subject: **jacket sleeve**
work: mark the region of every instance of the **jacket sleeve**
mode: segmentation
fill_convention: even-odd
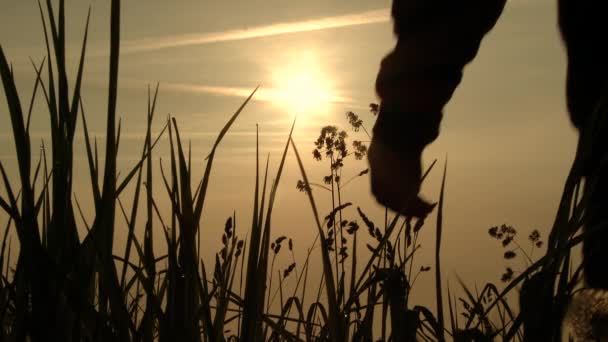
[[[591,1],[559,0],[558,15],[560,28],[568,56],[567,81],[567,103],[572,122],[580,131],[584,128],[586,121],[594,112],[598,103],[607,90],[608,70],[608,50],[603,47],[608,39],[608,27],[607,23],[608,11],[608,1]]]
[[[438,136],[443,107],[449,100],[462,78],[462,70],[476,55],[483,36],[493,28],[504,7],[506,0],[393,0],[392,13],[394,21],[394,31],[398,39],[395,49],[382,60],[376,83],[376,90],[381,102],[380,112],[374,128],[374,139],[378,139],[397,151],[418,153]]]

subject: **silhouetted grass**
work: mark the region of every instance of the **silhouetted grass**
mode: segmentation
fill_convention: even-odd
[[[116,117],[120,44],[120,0],[112,0],[106,140],[104,164],[100,165],[96,141],[90,139],[81,93],[87,43],[88,17],[72,96],[69,92],[65,50],[65,2],[60,0],[57,12],[50,0],[45,0],[46,10],[39,4],[47,51],[46,59],[34,68],[36,80],[28,111],[24,112],[11,68],[0,45],[0,70],[15,142],[19,181],[11,181],[0,163],[5,196],[0,196],[0,206],[8,215],[0,249],[0,340],[15,341],[132,341],[281,341],[370,341],[374,340],[423,341],[558,340],[568,301],[580,285],[580,268],[572,269],[571,249],[600,227],[589,227],[584,234],[578,232],[585,222],[585,209],[597,174],[582,182],[581,166],[599,135],[591,122],[582,138],[547,245],[547,253],[534,261],[530,254],[528,268],[517,275],[510,268],[502,279],[507,282],[502,290],[490,281],[479,294],[460,281],[464,298],[457,297],[454,289],[448,287],[446,308],[440,260],[447,164],[443,176],[437,211],[435,251],[436,310],[410,305],[411,291],[418,274],[430,272],[430,266],[414,267],[414,258],[419,247],[418,236],[425,220],[386,214],[384,225],[376,225],[358,206],[355,215],[351,203],[343,201],[342,191],[353,179],[367,175],[367,169],[343,181],[342,168],[347,158],[364,159],[367,149],[364,142],[354,141],[349,153],[346,132],[326,125],[315,143],[314,159],[328,161],[330,174],[319,184],[310,182],[292,135],[295,124],[287,135],[281,159],[272,183],[268,185],[268,160],[261,176],[257,143],[251,231],[237,231],[237,215],[228,218],[221,236],[221,248],[212,261],[201,258],[200,228],[215,154],[224,136],[255,94],[257,88],[227,121],[208,155],[203,176],[193,190],[191,154],[184,146],[176,120],[169,117],[160,134],[152,140],[152,128],[158,93],[149,91],[145,141],[138,163],[119,181],[116,169],[120,139],[120,122]],[[292,240],[282,236],[272,241],[272,215],[285,161],[290,150],[296,156],[302,179],[297,186],[308,197],[318,233],[303,263],[294,258]],[[81,114],[95,217],[89,226],[72,190],[74,134]],[[29,126],[36,95],[42,90],[51,128],[51,160],[44,145],[34,168]],[[159,197],[153,194],[153,152],[162,135],[169,137],[168,172],[160,162],[161,182],[171,206],[170,216],[163,218],[158,207]],[[318,243],[323,272],[318,287],[309,282],[310,256]],[[506,247],[515,244],[515,229],[507,226],[489,230]],[[312,189],[330,192],[332,201],[326,217],[320,212]],[[124,220],[128,231],[124,251],[114,246],[116,220]],[[293,260],[289,267],[275,273],[274,262],[286,242]],[[354,130],[366,129],[356,114],[350,112],[346,115]],[[520,289],[520,309],[512,308],[509,299],[514,289]],[[161,256],[153,249],[155,238],[165,241],[167,253]],[[134,188],[133,198],[124,205],[121,195],[128,185]],[[18,260],[11,260],[11,252],[17,248],[11,239],[13,229],[18,238]],[[295,284],[292,294],[286,292],[285,283],[290,277]],[[138,240],[135,229],[144,226],[143,242]],[[279,293],[279,312],[274,312],[272,302]],[[592,123],[599,122],[603,108],[602,103]],[[81,216],[85,229],[80,229],[75,216]],[[508,250],[504,257],[511,258],[518,249]],[[538,243],[541,236],[531,235],[532,244]],[[362,253],[360,244],[365,243],[370,253]],[[444,318],[444,308],[449,309],[449,321]],[[377,104],[370,109],[377,114]],[[368,234],[360,235],[362,227]]]

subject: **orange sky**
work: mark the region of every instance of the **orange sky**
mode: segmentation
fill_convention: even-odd
[[[248,226],[252,197],[255,123],[260,123],[262,154],[271,153],[271,166],[276,167],[293,115],[300,111],[295,137],[313,179],[320,181],[326,166],[312,161],[310,152],[321,125],[331,124],[345,125],[344,113],[351,110],[361,114],[369,129],[374,118],[366,112],[367,104],[376,100],[372,87],[380,58],[394,45],[388,14],[389,1],[264,1],[262,6],[253,1],[173,1],[149,0],[144,3],[128,1],[123,3],[123,55],[121,62],[119,105],[125,137],[121,147],[119,167],[125,172],[139,153],[143,137],[147,84],[162,83],[155,127],[159,129],[169,112],[177,118],[183,138],[192,140],[193,162],[199,175],[203,172],[203,162],[219,129],[252,88],[262,84],[261,92],[241,116],[219,150],[205,215],[204,241],[218,243],[224,219],[236,209],[243,230]],[[555,0],[511,0],[494,31],[484,40],[478,58],[466,69],[463,83],[446,109],[441,136],[426,152],[425,161],[449,159],[443,257],[447,278],[459,273],[463,278],[496,281],[503,270],[500,249],[486,234],[488,226],[506,223],[517,226],[524,237],[535,227],[547,233],[574,150],[576,137],[567,117],[563,99],[565,59],[557,30]],[[27,56],[39,62],[43,54],[41,26],[35,2],[9,0],[0,14],[0,42],[14,65],[17,80],[28,102],[34,75]],[[91,1],[93,8],[90,57],[86,66],[84,97],[90,129],[102,139],[107,67],[108,3]],[[286,234],[297,240],[301,255],[314,236],[310,209],[294,186],[298,178],[296,162],[290,157],[281,183],[275,219],[276,235]],[[69,45],[71,56],[77,56],[88,1],[68,2]],[[382,210],[370,199],[368,182],[361,180],[345,189],[345,196],[367,210],[379,223],[383,219]],[[13,148],[4,96],[0,98],[0,160],[14,172]],[[312,99],[312,87],[303,100],[280,92],[297,77],[309,77],[312,84],[323,85],[323,94]],[[35,146],[48,135],[47,117],[37,110],[32,126]],[[426,197],[437,200],[441,168],[435,168],[423,190]],[[424,232],[422,262],[432,260],[432,219]],[[75,180],[79,199],[86,203],[88,177],[76,163],[83,176]],[[365,162],[352,162],[346,171],[355,173],[366,167]],[[274,95],[295,102],[292,108],[272,100]],[[84,160],[83,144],[77,144],[77,158]],[[324,213],[329,199],[318,193]],[[161,146],[156,155],[166,158],[167,146]],[[313,99],[313,106],[298,101]],[[159,196],[165,195],[159,186]]]

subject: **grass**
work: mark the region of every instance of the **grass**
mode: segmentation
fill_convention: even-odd
[[[159,136],[151,137],[158,92],[149,90],[146,137],[139,160],[123,179],[118,179],[116,167],[120,142],[120,123],[116,115],[120,45],[120,0],[112,0],[108,98],[105,156],[101,165],[96,143],[90,140],[81,90],[87,47],[88,17],[73,91],[69,93],[65,49],[65,2],[60,0],[58,9],[48,0],[40,7],[47,52],[46,60],[34,67],[36,83],[26,112],[9,63],[0,45],[0,71],[14,137],[19,173],[19,181],[10,180],[0,162],[4,196],[0,196],[0,208],[8,214],[0,251],[0,341],[46,341],[50,336],[61,341],[265,341],[370,341],[374,340],[423,341],[560,340],[560,327],[571,295],[580,287],[580,267],[573,271],[571,249],[601,227],[589,227],[581,234],[590,193],[597,175],[582,182],[582,165],[598,135],[591,122],[584,132],[547,245],[547,252],[535,261],[529,256],[529,268],[518,274],[506,272],[504,288],[489,282],[481,292],[472,291],[461,281],[462,298],[456,297],[453,287],[444,293],[440,258],[447,165],[444,169],[437,215],[435,253],[436,302],[434,311],[427,307],[410,305],[411,288],[419,274],[430,272],[430,267],[413,268],[423,221],[386,214],[383,225],[377,226],[359,207],[353,216],[353,204],[342,199],[342,189],[354,179],[368,174],[365,170],[342,182],[342,167],[348,158],[362,159],[366,152],[365,142],[355,141],[349,154],[346,133],[333,126],[324,127],[315,145],[315,159],[329,162],[329,174],[321,185],[310,181],[292,135],[294,125],[286,138],[278,170],[271,176],[267,162],[261,171],[257,145],[251,228],[249,232],[237,231],[237,215],[228,218],[222,236],[222,245],[214,260],[201,259],[200,225],[217,147],[258,89],[250,95],[225,124],[208,155],[202,179],[194,181],[190,150],[183,144],[176,119],[168,118]],[[318,234],[302,264],[294,258],[292,240],[282,236],[273,240],[273,207],[288,153],[295,154],[302,178],[297,187],[307,195]],[[77,200],[72,197],[74,138],[79,116],[82,122],[95,219],[88,225]],[[50,160],[45,146],[37,162],[33,162],[29,125],[36,95],[42,91],[51,127]],[[161,179],[153,179],[153,152],[161,137],[169,135],[168,171],[160,163]],[[309,279],[311,255],[318,250],[322,255],[322,282],[316,286]],[[160,182],[172,208],[168,216],[162,216],[152,184]],[[509,227],[489,231],[507,248],[516,244],[515,230]],[[318,208],[313,189],[331,192],[331,208],[324,217]],[[275,274],[275,260],[286,243],[293,261],[288,268]],[[124,221],[129,231],[124,251],[113,245],[118,221]],[[346,114],[354,129],[365,128],[354,112]],[[361,227],[367,230],[369,253],[361,250]],[[165,242],[167,253],[159,256],[154,247],[155,238]],[[125,206],[123,192],[128,186],[134,189],[133,197]],[[516,289],[520,290],[518,310],[509,305]],[[135,229],[144,226],[144,241],[137,240]],[[290,278],[296,285],[289,294],[285,283]],[[596,113],[593,123],[599,122],[603,104]],[[18,248],[18,260],[11,260],[11,251]],[[11,230],[18,236],[18,247],[13,243]],[[504,255],[510,259],[521,246]],[[279,311],[272,305],[278,294]],[[76,223],[79,216],[83,218],[83,227]]]

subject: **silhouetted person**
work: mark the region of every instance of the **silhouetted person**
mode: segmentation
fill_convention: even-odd
[[[394,0],[392,9],[394,31],[398,38],[395,49],[383,59],[376,83],[376,89],[381,101],[380,112],[374,128],[374,134],[369,153],[373,193],[380,203],[405,215],[418,217],[426,215],[432,207],[418,196],[421,173],[421,153],[426,146],[437,138],[443,109],[461,80],[463,67],[474,59],[483,36],[493,28],[505,5],[505,0]],[[608,15],[608,0],[559,0],[559,25],[568,56],[566,95],[571,121],[580,133],[602,97],[608,94],[605,90],[608,77]],[[608,289],[608,229],[603,229],[584,242],[583,251],[585,279],[589,287]],[[588,225],[597,224],[608,217],[608,173],[604,170],[591,196]],[[597,169],[605,147],[593,146],[593,156],[585,165],[586,176]]]

